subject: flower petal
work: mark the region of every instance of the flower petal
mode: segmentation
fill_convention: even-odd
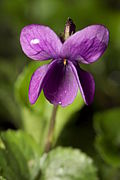
[[[78,85],[75,77],[72,71],[72,69],[68,62],[66,66],[64,65],[62,60],[55,60],[53,64],[51,66],[47,72],[46,77],[45,75],[43,90],[46,97],[51,103],[56,105],[59,104],[64,107],[72,103],[77,94],[78,89]]]
[[[22,49],[26,55],[32,59],[37,60],[43,60],[54,59],[58,57],[62,44],[59,38],[55,33],[54,31],[49,28],[49,27],[36,24],[32,24],[27,26],[22,29],[20,37],[20,41],[22,48]]]
[[[33,74],[30,82],[29,89],[29,100],[31,104],[34,104],[36,101],[42,89],[43,81],[43,80],[48,68],[48,65],[46,65],[39,67]]]
[[[82,30],[77,32],[70,37],[65,42],[62,47],[61,52],[61,57],[63,58],[67,58],[73,61],[77,60],[78,61],[87,64],[91,63],[97,60],[103,54],[107,47],[108,46],[109,34],[108,30],[102,25],[92,25],[87,27]]]
[[[71,66],[75,76],[78,83],[78,85],[80,89],[80,91],[84,100],[87,105],[90,105],[92,102],[94,97],[95,89],[95,83],[92,75],[89,73],[81,69],[78,64],[74,66],[72,62],[71,61]]]

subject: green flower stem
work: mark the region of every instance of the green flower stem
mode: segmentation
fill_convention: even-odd
[[[51,118],[48,132],[46,143],[45,148],[45,152],[49,152],[50,151],[52,147],[53,137],[55,125],[56,115],[58,107],[58,104],[57,106],[53,106],[53,109]]]

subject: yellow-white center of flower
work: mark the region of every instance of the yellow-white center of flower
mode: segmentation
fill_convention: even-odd
[[[63,61],[64,66],[66,66],[67,60],[65,58]]]

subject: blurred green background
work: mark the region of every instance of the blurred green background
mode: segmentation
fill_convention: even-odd
[[[107,50],[99,60],[93,64],[89,65],[82,65],[83,68],[91,72],[95,78],[96,86],[95,98],[93,103],[90,107],[85,106],[79,93],[74,103],[65,109],[59,108],[55,130],[54,141],[54,146],[61,146],[78,148],[94,159],[94,162],[98,170],[98,178],[105,180],[120,180],[120,107],[120,0],[33,0],[0,0],[0,131],[5,131],[9,129],[20,129],[30,134],[41,147],[41,152],[43,152],[47,130],[48,130],[49,122],[52,106],[47,102],[42,94],[37,103],[33,106],[30,105],[28,101],[28,87],[31,75],[35,69],[44,63],[33,62],[25,56],[21,49],[19,41],[20,32],[23,27],[29,24],[36,23],[50,26],[58,35],[63,32],[65,23],[68,17],[71,17],[76,25],[77,31],[91,24],[104,24],[109,29],[110,35],[110,42]]]

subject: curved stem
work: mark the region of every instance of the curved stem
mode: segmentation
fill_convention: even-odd
[[[51,117],[50,124],[48,132],[47,139],[45,147],[45,152],[49,152],[52,146],[53,136],[55,124],[56,115],[58,107],[58,104],[57,106],[53,106],[52,116]]]

